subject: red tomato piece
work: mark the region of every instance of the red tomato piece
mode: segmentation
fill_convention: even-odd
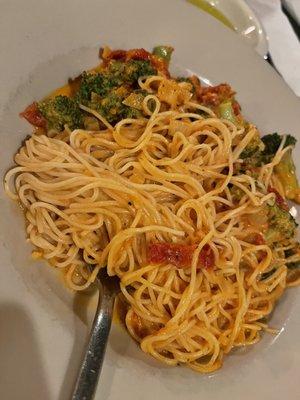
[[[125,60],[127,51],[123,50],[114,50],[113,52],[112,50],[106,59],[107,60]]]
[[[126,61],[129,60],[149,60],[151,56],[151,55],[149,52],[142,48],[138,49],[132,49],[127,51],[126,57]]]
[[[37,104],[38,103],[34,102],[28,106],[24,111],[20,113],[20,116],[25,118],[29,123],[36,127],[45,128],[46,126],[46,120],[42,115],[38,109]]]
[[[197,246],[195,245],[187,245],[167,243],[157,243],[149,245],[148,252],[149,262],[154,264],[165,263],[167,262],[172,264],[179,268],[186,268],[190,267],[192,262],[193,254]],[[214,264],[214,255],[212,250],[209,245],[206,244],[199,253],[198,267],[211,268]]]
[[[252,244],[259,245],[264,245],[266,243],[264,237],[261,233],[258,233],[254,234],[252,242],[254,243]]]
[[[151,62],[152,66],[160,72],[161,72],[164,77],[169,78],[170,78],[170,74],[169,72],[167,63],[162,59],[154,55],[151,55]]]

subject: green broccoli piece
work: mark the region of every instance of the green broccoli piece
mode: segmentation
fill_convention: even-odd
[[[264,163],[264,159],[263,152],[265,147],[260,137],[258,131],[252,139],[244,149],[240,155],[240,157],[244,162],[238,166],[237,171],[239,173],[254,172],[256,168],[262,166]]]
[[[137,118],[141,116],[142,112],[134,107],[131,107],[123,101],[132,93],[138,92],[135,89],[139,77],[156,74],[156,70],[152,67],[149,61],[139,60],[130,60],[126,62],[116,60],[112,60],[104,71],[96,74],[88,73],[83,73],[79,90],[76,95],[76,101],[98,111],[108,122],[115,123],[124,118]]]
[[[132,84],[137,83],[138,79],[142,76],[147,76],[154,75],[158,72],[152,67],[150,61],[144,60],[130,60],[126,62],[120,61],[111,61],[108,68],[108,74],[115,80],[119,81],[120,85],[125,84]]]
[[[107,115],[108,122],[115,122],[120,119],[129,116],[135,117],[138,113],[130,109],[121,103],[137,85],[138,78],[142,76],[152,75],[156,73],[155,69],[151,65],[149,61],[137,60],[131,60],[127,62],[113,60],[109,64],[106,70],[100,73],[90,73],[84,72],[81,77],[81,83],[75,98],[77,102],[98,110],[105,118]],[[96,102],[92,99],[96,94],[99,98]],[[121,89],[122,95],[117,93],[117,89]],[[101,105],[99,109],[99,102]]]
[[[289,212],[289,211],[285,210],[280,207],[276,203],[273,205],[266,205],[267,209],[266,209],[268,217],[268,229],[265,235],[265,240],[270,244],[277,242],[285,241],[285,240],[293,238],[295,236],[297,224],[295,220]]]
[[[239,166],[238,173],[244,173],[271,162],[276,154],[283,138],[276,133],[273,133],[260,138],[258,134],[250,141],[239,157],[243,159],[243,163]],[[292,156],[292,148],[284,154],[278,165],[275,166],[274,171],[282,184],[287,198],[295,201],[300,202],[300,191],[298,181],[296,175],[296,171]],[[285,142],[284,147],[291,146],[295,146],[296,140],[293,136],[287,135]]]
[[[156,75],[157,71],[154,69],[149,61],[135,60],[131,60],[125,64],[125,82],[129,83],[133,83],[138,81],[139,78],[143,76],[147,76]]]
[[[98,109],[100,113],[108,122],[112,123],[121,118],[122,113],[123,109],[122,101],[123,99],[115,93],[113,91],[109,94],[102,100],[100,102]]]
[[[282,185],[286,196],[289,199],[298,202],[300,201],[300,190],[298,180],[296,174],[296,170],[295,165],[292,158],[292,149],[289,149],[283,156],[280,162],[275,166],[274,170]]]
[[[133,110],[122,103],[124,98],[113,92],[106,97],[102,100],[100,104],[99,111],[103,117],[109,121],[107,122],[113,123],[124,118],[137,116],[138,112],[135,114]]]
[[[257,158],[258,160],[257,154],[263,152],[265,148],[265,146],[262,140],[257,132],[250,142],[248,144],[243,151],[240,156],[242,159],[246,159],[250,158],[254,156],[256,160]]]
[[[103,98],[93,93],[92,96],[92,100],[89,106],[97,111],[110,123],[115,123],[124,118],[137,118],[142,115],[141,111],[135,108],[127,106],[123,102],[125,97],[123,93],[119,93],[117,89],[111,91],[107,96]]]
[[[77,103],[72,99],[66,96],[59,95],[53,98],[42,101],[38,103],[38,108],[41,113],[47,122],[48,129],[55,129],[59,131],[63,130],[66,124],[72,130],[83,126],[82,113]]]
[[[268,155],[272,157],[272,159],[275,155],[282,141],[283,137],[281,136],[277,133],[272,133],[274,134],[269,134],[262,137],[262,140],[265,145],[264,154],[264,155]],[[287,135],[286,138],[285,142],[284,147],[291,146],[295,146],[296,142],[296,139],[291,135]]]
[[[113,89],[119,86],[123,83],[115,76],[111,74],[108,75],[103,73],[96,73],[96,74],[84,72],[81,76],[81,81],[79,89],[75,97],[76,101],[82,104],[87,105],[91,98],[92,93],[95,93],[100,96],[105,96]]]
[[[298,180],[296,174],[296,170],[295,165],[292,158],[292,150],[296,143],[296,139],[292,135],[287,135],[285,140],[284,147],[291,146],[291,147],[284,155],[279,163],[275,166],[274,171],[281,183],[283,187],[285,194],[288,199],[300,202],[300,190]],[[264,136],[262,139],[265,144],[264,156],[269,163],[273,159],[281,143],[283,138],[276,133]]]
[[[229,100],[228,100],[221,102],[217,109],[217,115],[221,118],[231,121],[234,124],[238,123],[237,122],[235,114],[232,106],[232,102]]]
[[[257,133],[246,147],[241,154],[241,159],[246,159],[250,158],[254,156],[255,162],[259,164],[258,166],[271,162],[275,155],[282,141],[282,137],[276,133],[267,135],[260,138],[259,134]],[[288,135],[286,139],[285,145],[284,147],[291,145],[295,146],[296,140],[292,135]]]

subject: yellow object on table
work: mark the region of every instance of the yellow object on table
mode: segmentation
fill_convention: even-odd
[[[234,30],[234,26],[233,25],[224,14],[220,11],[214,6],[209,3],[205,0],[188,0],[188,2],[200,8],[204,11],[208,13],[217,19],[225,25],[233,30]]]

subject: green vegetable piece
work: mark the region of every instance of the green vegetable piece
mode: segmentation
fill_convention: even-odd
[[[295,220],[289,212],[281,208],[275,203],[275,204],[271,206],[267,206],[268,208],[268,220],[269,226],[267,231],[265,235],[265,240],[270,244],[283,241],[289,239],[293,238],[295,235],[297,224]]]
[[[66,96],[59,95],[51,99],[46,100],[38,103],[38,108],[41,113],[47,121],[48,129],[55,129],[59,131],[63,130],[66,124],[71,130],[83,127],[82,112],[77,103],[72,99]]]
[[[159,45],[159,46],[154,47],[152,54],[156,56],[163,59],[164,60],[169,64],[171,58],[172,52],[173,54],[174,49],[170,46]]]
[[[254,135],[254,136],[248,144],[243,151],[240,156],[243,159],[249,158],[251,157],[255,157],[257,160],[258,158],[258,153],[262,153],[265,147],[265,146],[260,137],[258,133]]]
[[[122,103],[127,106],[140,110],[143,110],[143,101],[147,93],[146,94],[141,91],[135,91],[137,92],[132,92],[129,96],[124,99]]]
[[[272,133],[274,134],[269,134],[262,137],[262,140],[265,145],[265,149],[264,152],[265,155],[269,155],[274,157],[281,143],[283,138],[277,133]],[[291,135],[287,135],[285,142],[284,147],[291,146],[295,146],[296,142],[296,139]]]
[[[295,165],[292,158],[292,148],[286,152],[279,163],[275,166],[274,170],[282,185],[286,196],[289,199],[298,202],[300,201],[300,190],[298,180],[296,174],[296,170]],[[265,161],[268,162],[272,161],[282,141],[283,137],[276,133],[264,136],[262,139],[265,145],[265,149],[263,153],[265,158]],[[284,145],[284,148],[290,146],[294,147],[296,143],[296,139],[291,135],[287,135]]]
[[[153,68],[150,62],[151,61],[137,60],[131,60],[127,62],[126,62],[124,66],[123,77],[125,83],[127,83],[132,84],[137,83],[138,79],[143,76],[149,76],[154,75],[158,72]]]
[[[240,168],[240,172],[244,172],[254,167],[259,167],[272,161],[282,141],[282,136],[275,133],[264,136],[261,138],[257,134],[250,142],[243,151],[240,156],[244,161]],[[292,158],[292,149],[287,151],[281,161],[274,169],[284,188],[287,198],[298,201],[300,200],[300,192],[294,164]],[[296,140],[292,135],[287,135],[284,147],[291,146],[295,146]]]
[[[92,93],[95,93],[100,96],[104,96],[108,93],[114,88],[121,85],[122,81],[115,76],[110,74],[99,73],[95,74],[84,72],[81,77],[81,83],[78,91],[75,98],[81,104],[87,105],[91,98]]]
[[[111,91],[105,98],[99,99],[98,97],[96,102],[95,97],[97,96],[93,95],[92,97],[94,101],[90,103],[90,107],[96,110],[110,123],[115,123],[124,118],[139,118],[142,114],[140,110],[133,108],[123,104],[124,96],[119,94],[117,91],[119,89]]]
[[[232,102],[230,101],[224,101],[218,106],[217,113],[221,118],[226,119],[230,121],[235,124],[237,123],[236,119],[232,105]]]
[[[130,60],[126,62],[116,60],[112,60],[109,65],[107,75],[117,83],[117,87],[123,84],[136,84],[139,78],[143,76],[155,75],[157,72],[151,65],[150,61],[146,60]]]
[[[261,139],[258,133],[259,132],[257,132],[242,152],[240,156],[241,159],[243,159],[243,163],[240,166],[239,172],[241,173],[245,173],[247,171],[252,171],[256,168],[259,167],[264,164],[264,158],[265,160],[263,153],[264,148],[264,144]]]
[[[149,61],[139,60],[131,60],[127,62],[112,60],[105,71],[97,74],[84,72],[81,77],[81,83],[78,91],[76,95],[76,101],[81,104],[88,105],[93,93],[98,95],[103,98],[109,94],[114,90],[124,85],[133,87],[137,86],[138,79],[142,76],[155,75],[156,71],[152,66]]]
[[[274,170],[282,185],[286,196],[288,199],[298,201],[299,203],[300,191],[298,180],[296,174],[296,168],[292,158],[292,150],[288,150],[284,155],[279,163],[275,166]]]

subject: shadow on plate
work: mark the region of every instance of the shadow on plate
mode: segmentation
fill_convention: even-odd
[[[50,400],[50,396],[44,371],[43,362],[40,355],[39,346],[35,333],[35,329],[31,321],[30,317],[22,307],[16,304],[2,303],[0,307],[0,385],[1,399],[18,400],[28,400],[37,399]]]

